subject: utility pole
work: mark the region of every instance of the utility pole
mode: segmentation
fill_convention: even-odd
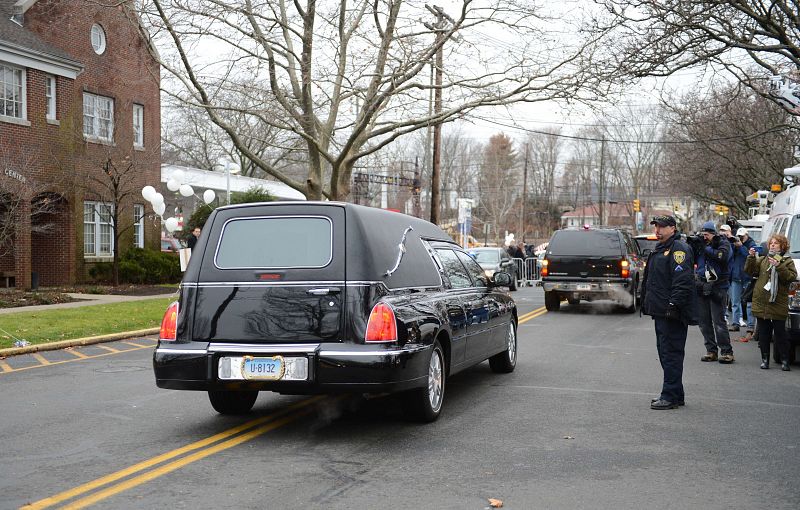
[[[525,243],[525,234],[526,230],[525,225],[526,216],[527,196],[527,188],[528,168],[529,146],[526,142],[525,147],[524,174],[523,181],[522,208],[522,213],[520,221],[520,230],[521,240]]]
[[[436,25],[424,24],[428,29],[436,32],[436,43],[438,47],[436,54],[434,97],[434,115],[438,116],[442,111],[442,80],[443,58],[443,35],[446,24],[445,18],[452,23],[452,18],[445,14],[442,8],[438,6],[425,6],[436,18]],[[437,121],[434,125],[433,142],[433,156],[431,180],[431,202],[430,223],[439,224],[440,195],[441,187],[440,181],[441,137],[441,121]]]
[[[604,203],[605,199],[604,194],[604,161],[605,145],[606,139],[604,135],[601,141],[600,167],[599,172],[599,214],[600,226],[605,225],[604,219],[605,207]]]

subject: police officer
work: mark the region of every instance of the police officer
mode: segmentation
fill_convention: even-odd
[[[643,281],[642,312],[653,317],[654,321],[658,353],[663,371],[663,384],[660,396],[651,401],[651,409],[658,410],[674,409],[684,404],[684,389],[682,383],[682,376],[688,325],[696,324],[693,269],[693,254],[688,245],[680,239],[676,229],[676,222],[673,216],[657,216],[651,220],[658,243],[648,257]]]

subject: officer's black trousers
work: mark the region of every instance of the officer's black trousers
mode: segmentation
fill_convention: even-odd
[[[684,322],[658,317],[654,317],[657,348],[664,375],[663,384],[660,398],[672,402],[684,402],[684,389],[682,383],[682,375],[688,326]]]

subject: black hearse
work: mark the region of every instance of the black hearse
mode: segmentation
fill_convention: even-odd
[[[447,376],[488,359],[494,372],[510,372],[515,368],[517,311],[513,299],[498,287],[512,284],[506,273],[498,273],[489,280],[480,266],[442,230],[431,223],[399,213],[345,203],[325,202],[276,202],[219,207],[209,216],[180,285],[180,299],[169,307],[162,322],[159,344],[153,356],[156,381],[160,388],[208,391],[212,406],[223,415],[249,412],[260,390],[297,394],[402,392],[407,410],[422,421],[434,421],[442,410]]]

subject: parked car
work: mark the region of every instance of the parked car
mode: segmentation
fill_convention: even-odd
[[[497,247],[480,247],[478,248],[472,248],[469,252],[482,268],[487,277],[491,278],[495,273],[502,272],[507,273],[511,279],[510,291],[516,291],[518,278],[517,269],[509,254],[505,249]]]
[[[613,300],[624,306],[628,312],[634,313],[639,303],[644,265],[638,246],[628,233],[620,229],[610,228],[594,228],[588,227],[557,230],[551,237],[542,266],[539,285],[543,286],[545,293],[545,305],[548,311],[558,311],[564,298],[571,304],[577,304],[581,301]]]
[[[181,283],[178,301],[170,305],[165,314],[153,360],[157,386],[163,388],[207,391],[213,408],[224,415],[249,412],[261,390],[286,394],[369,393],[401,392],[406,410],[421,421],[434,421],[442,410],[449,376],[488,359],[493,372],[513,372],[517,358],[517,308],[511,296],[497,287],[512,285],[508,274],[500,271],[491,277],[439,227],[423,220],[384,210],[336,202],[272,202],[221,207],[211,213]]]
[[[169,237],[161,237],[161,251],[164,252],[177,253],[181,249],[185,247],[181,241],[175,238]]]

